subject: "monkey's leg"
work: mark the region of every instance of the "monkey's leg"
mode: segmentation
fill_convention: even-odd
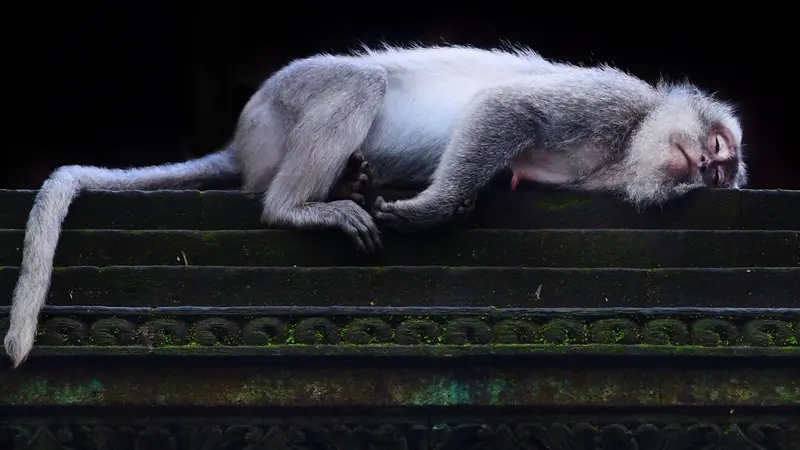
[[[534,109],[529,100],[515,94],[513,90],[503,88],[489,91],[476,99],[459,123],[443,155],[430,186],[414,198],[387,203],[379,196],[375,201],[373,213],[379,223],[401,231],[412,231],[427,228],[453,219],[459,215],[468,214],[472,209],[478,193],[489,181],[509,164],[510,160],[531,144],[538,127],[531,113]]]
[[[365,195],[371,194],[371,181],[372,167],[370,163],[366,161],[360,151],[356,151],[350,157],[345,171],[331,190],[328,196],[328,201],[343,200],[351,200],[365,207]]]
[[[338,200],[325,203],[326,197],[344,170],[350,155],[359,149],[366,138],[381,105],[387,88],[386,72],[383,68],[347,60],[340,61],[334,58],[323,58],[300,62],[275,83],[283,90],[275,95],[287,103],[297,121],[288,129],[284,157],[264,197],[262,221],[267,224],[282,225],[298,229],[340,228],[356,243],[360,251],[371,253],[381,249],[380,234],[371,214],[351,200]]]

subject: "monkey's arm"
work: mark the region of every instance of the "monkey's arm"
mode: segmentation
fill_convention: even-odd
[[[534,144],[542,115],[536,106],[538,100],[530,93],[530,89],[510,85],[490,89],[477,96],[459,121],[434,175],[433,183],[415,198],[388,203],[378,196],[375,202],[374,214],[377,220],[391,228],[406,230],[426,228],[452,218],[464,204],[473,202],[478,193],[490,180],[507,166],[511,159]]]

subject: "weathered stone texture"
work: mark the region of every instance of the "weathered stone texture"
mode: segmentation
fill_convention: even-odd
[[[286,450],[581,450],[612,449],[639,450],[800,450],[800,203],[800,191],[699,191],[657,210],[640,213],[609,195],[526,189],[513,193],[491,188],[481,196],[473,219],[448,230],[417,235],[385,234],[385,253],[375,258],[358,255],[341,233],[268,230],[259,224],[259,196],[219,191],[84,193],[72,206],[57,252],[51,292],[31,358],[19,368],[0,367],[0,449],[83,450],[219,449]],[[9,299],[17,278],[25,224],[35,191],[0,191],[0,295]],[[8,307],[0,307],[0,335],[6,331]],[[389,197],[405,197],[413,193],[397,191]]]

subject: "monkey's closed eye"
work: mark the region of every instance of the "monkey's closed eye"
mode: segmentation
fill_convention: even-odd
[[[715,154],[719,152],[721,147],[720,137],[718,136],[716,136],[715,141],[715,151],[714,149]]]
[[[715,168],[713,172],[713,177],[712,181],[714,186],[718,186],[720,181],[720,170],[719,168]]]

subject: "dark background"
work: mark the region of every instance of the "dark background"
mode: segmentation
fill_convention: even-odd
[[[37,188],[52,170],[63,164],[88,164],[115,167],[156,164],[199,156],[223,146],[231,135],[239,110],[264,77],[292,59],[323,51],[345,51],[361,44],[420,42],[498,46],[505,40],[533,47],[547,57],[579,63],[608,62],[653,82],[663,75],[675,80],[686,78],[736,104],[741,114],[752,188],[800,189],[800,178],[795,173],[800,164],[793,134],[796,114],[795,71],[783,62],[792,52],[784,52],[795,25],[780,23],[791,14],[777,9],[763,14],[751,5],[743,12],[696,5],[680,6],[676,3],[648,3],[623,9],[590,11],[574,3],[564,3],[562,11],[541,10],[542,3],[460,5],[458,10],[445,3],[409,4],[370,3],[366,9],[310,2],[283,3],[257,2],[200,2],[35,1],[18,5],[19,11],[7,11],[7,32],[8,68],[13,80],[7,87],[5,105],[13,118],[6,124],[8,145],[0,169],[0,188]]]

